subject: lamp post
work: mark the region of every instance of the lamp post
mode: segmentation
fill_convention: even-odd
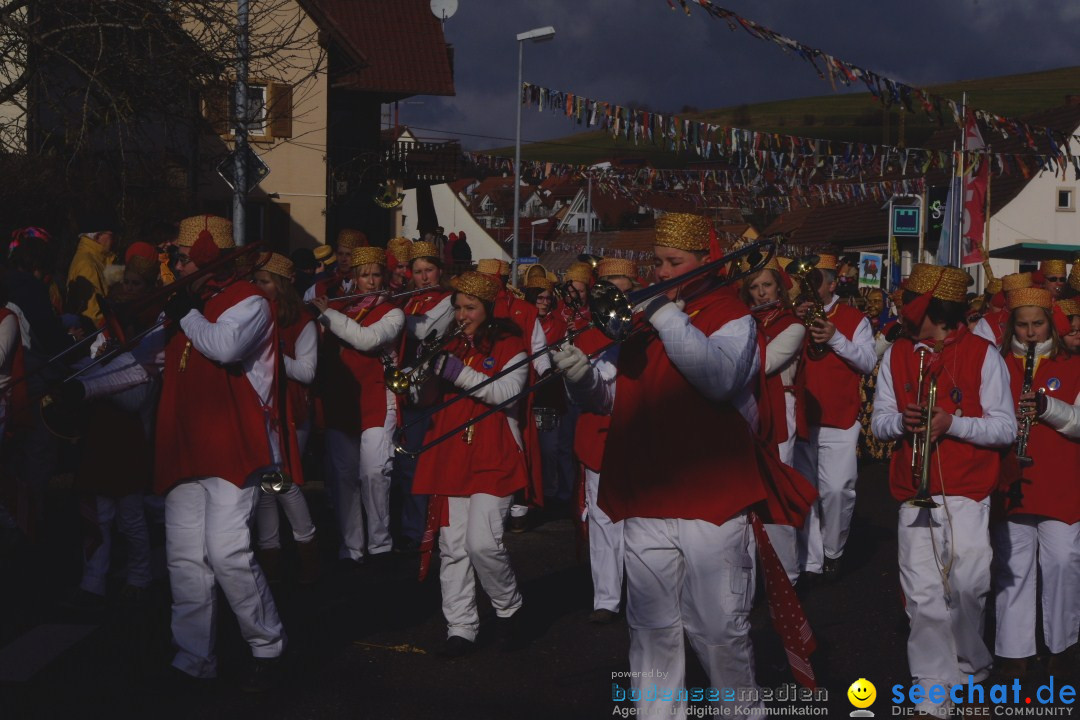
[[[535,248],[535,227],[549,222],[549,218],[545,218],[538,220],[531,222],[531,233],[530,256],[536,257]]]
[[[523,63],[523,49],[525,41],[540,42],[550,40],[555,36],[555,30],[551,25],[520,33],[516,36],[519,47],[517,87],[515,94],[517,109],[516,117],[514,202],[513,215],[513,245],[511,275],[512,286],[516,288],[518,284],[519,238],[521,164],[521,98]]]

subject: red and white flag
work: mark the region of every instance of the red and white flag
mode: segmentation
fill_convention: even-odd
[[[986,147],[977,125],[974,113],[967,110],[965,128],[965,152],[977,151],[968,156],[967,166],[963,168],[963,194],[961,238],[962,256],[961,265],[977,264],[983,262],[982,245],[984,236],[986,219],[986,199],[988,184],[989,163],[988,156],[980,151]]]

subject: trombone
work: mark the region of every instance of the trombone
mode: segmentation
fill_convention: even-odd
[[[395,301],[401,298],[407,297],[431,290],[431,287],[418,288],[420,287],[392,294],[389,288],[362,293],[357,293],[336,297],[327,298],[332,302],[339,302],[348,301],[383,295],[387,296],[387,301]],[[313,307],[312,303],[308,302],[307,305]]]
[[[458,322],[453,328],[448,330],[443,336],[437,338],[435,329],[421,342],[420,353],[414,367],[405,372],[394,365],[392,357],[388,354],[384,354],[382,358],[384,369],[384,384],[396,395],[402,395],[406,393],[412,388],[422,385],[430,379],[433,363],[452,341],[463,335],[464,331],[464,325]]]
[[[600,281],[590,289],[588,304],[591,321],[579,330],[570,330],[566,336],[547,345],[523,359],[504,368],[466,391],[462,391],[430,409],[414,421],[397,429],[394,436],[395,452],[413,458],[446,440],[461,433],[490,415],[506,408],[560,375],[556,372],[549,373],[511,398],[486,410],[477,416],[415,449],[405,448],[400,442],[407,428],[419,422],[427,422],[433,415],[474,392],[498,380],[554,348],[560,347],[591,327],[597,328],[611,341],[588,356],[592,359],[629,338],[640,326],[633,328],[634,308],[690,281],[706,275],[713,275],[729,263],[733,263],[727,274],[716,278],[707,288],[707,292],[729,285],[764,268],[776,253],[776,239],[765,239],[736,250],[677,277],[625,294],[610,282]],[[745,258],[750,261],[747,269],[738,269],[737,261]]]

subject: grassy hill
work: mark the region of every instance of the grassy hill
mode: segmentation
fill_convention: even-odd
[[[731,107],[684,115],[688,118],[723,125],[791,135],[847,141],[898,144],[901,113],[895,109],[887,113],[879,102],[867,92],[828,95]],[[930,92],[959,101],[966,90],[969,105],[1005,116],[1016,117],[1066,104],[1066,95],[1080,95],[1080,66],[1047,71],[958,82],[928,87]],[[614,140],[605,132],[595,131],[523,146],[522,155],[525,159],[575,163],[588,163],[616,157],[644,158],[657,167],[684,167],[698,159],[695,153],[678,155],[658,147]],[[918,147],[938,127],[920,110],[915,113],[904,112],[904,144]],[[491,152],[513,157],[513,147]]]

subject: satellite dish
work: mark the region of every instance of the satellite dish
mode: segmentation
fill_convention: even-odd
[[[430,0],[430,4],[431,12],[439,19],[444,22],[455,14],[458,7],[458,0]]]

